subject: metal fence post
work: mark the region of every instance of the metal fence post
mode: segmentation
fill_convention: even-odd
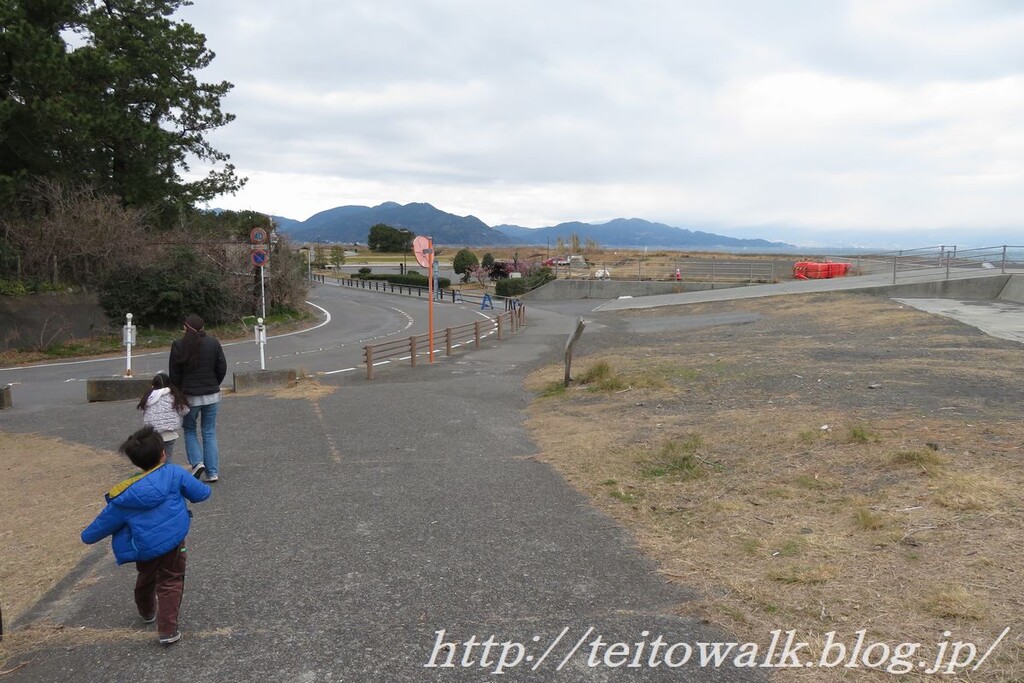
[[[412,368],[416,366],[417,347],[416,339],[415,335],[410,338],[410,346],[411,364]]]
[[[452,353],[452,330],[450,327],[445,329],[446,343],[446,355],[451,357]]]
[[[481,335],[480,328],[481,322],[477,320],[474,324],[474,336],[475,348],[479,349],[481,344]]]
[[[372,381],[373,377],[373,352],[371,346],[365,346],[364,349],[365,358],[367,369],[367,379]]]
[[[500,342],[503,338],[502,333],[502,319],[500,315],[496,318],[497,328],[497,338]]]
[[[1006,270],[1007,252],[1007,245],[1002,245],[1001,272],[1005,274]]]

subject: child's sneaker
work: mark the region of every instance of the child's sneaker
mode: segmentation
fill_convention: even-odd
[[[150,624],[156,621],[157,616],[155,612],[148,616],[142,616],[142,620],[144,624]]]
[[[199,479],[206,469],[205,464],[201,462],[191,467],[191,472],[193,477]]]
[[[209,483],[215,482],[219,481],[219,476],[216,474],[209,474],[205,476],[205,481]]]
[[[173,644],[177,642],[181,639],[181,635],[180,631],[176,631],[173,635],[167,636],[161,636],[159,639],[159,643],[162,645],[168,646]]]

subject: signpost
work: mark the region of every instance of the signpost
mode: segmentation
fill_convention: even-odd
[[[428,268],[428,343],[429,347],[428,356],[429,362],[433,363],[434,356],[433,321],[434,295],[434,272],[433,268],[434,254],[431,237],[417,236],[413,241],[413,248],[416,259],[420,266]]]
[[[261,316],[257,318],[257,323],[254,328],[255,340],[259,347],[260,359],[260,370],[265,372],[265,348],[267,337],[264,322],[266,315],[265,277],[265,269],[269,261],[269,253],[265,247],[269,236],[265,229],[257,227],[250,232],[251,250],[250,255],[251,263],[260,270],[260,284]]]
[[[260,287],[261,309],[262,317],[266,319],[265,285],[264,281],[265,277],[265,269],[269,261],[269,253],[264,247],[268,238],[268,234],[265,229],[256,227],[250,232],[251,252],[250,256],[252,264],[260,269]]]

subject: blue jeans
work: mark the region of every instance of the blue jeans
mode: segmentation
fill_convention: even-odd
[[[205,464],[207,475],[211,476],[219,473],[219,454],[216,433],[216,419],[220,402],[201,406],[192,406],[188,414],[183,417],[183,430],[187,457],[190,465],[194,466],[201,462]],[[202,435],[202,445],[197,434],[197,420],[200,424]]]
[[[166,455],[166,462],[171,464],[174,447],[176,443],[177,439],[172,440],[163,442],[164,448],[164,452]]]

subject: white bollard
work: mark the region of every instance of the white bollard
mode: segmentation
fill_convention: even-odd
[[[131,354],[132,347],[136,342],[136,335],[137,327],[132,324],[133,314],[127,312],[126,317],[127,322],[123,327],[123,343],[126,348],[126,366],[125,377],[132,377],[132,370],[131,363],[132,359]]]
[[[261,371],[265,370],[265,346],[267,338],[266,333],[266,328],[264,324],[264,319],[261,317],[257,319],[257,324],[255,327],[255,340],[259,346],[260,356],[260,367]]]

